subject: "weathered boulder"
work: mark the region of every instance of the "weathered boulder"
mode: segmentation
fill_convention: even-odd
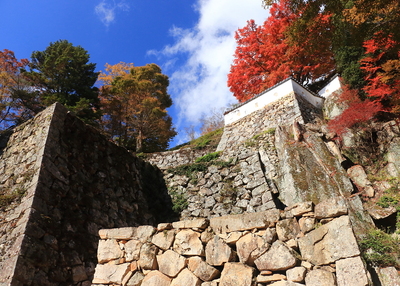
[[[307,286],[320,286],[322,285],[327,286],[336,286],[336,282],[333,273],[320,269],[316,269],[311,271],[307,274],[305,278],[305,282]]]
[[[314,211],[313,210],[313,204],[311,201],[308,201],[304,202],[298,203],[290,207],[290,209],[289,209],[293,216],[299,216],[306,213]]]
[[[143,243],[137,240],[129,240],[124,244],[125,258],[127,262],[135,260],[138,260],[140,256],[140,250],[143,244]],[[99,250],[100,248],[100,243],[99,245]]]
[[[99,242],[98,253],[97,255],[99,263],[104,263],[109,261],[118,259],[123,257],[124,253],[123,252],[120,248],[119,243],[114,239],[108,239],[106,240],[100,240]]]
[[[185,229],[180,231],[176,234],[174,243],[173,248],[178,254],[185,255],[198,255],[203,256],[204,254],[204,248],[202,243],[200,239],[200,235],[199,233],[189,229]]]
[[[400,138],[398,137],[393,139],[390,143],[388,147],[387,154],[387,159],[388,163],[387,168],[388,172],[391,176],[396,177],[400,176]]]
[[[264,233],[263,238],[267,244],[272,244],[277,238],[276,228],[267,228]]]
[[[168,250],[162,254],[157,256],[158,270],[164,274],[170,277],[176,277],[179,272],[186,266],[186,261],[185,257],[182,256],[175,252],[171,250]]]
[[[274,226],[276,222],[280,220],[280,213],[278,209],[272,209],[263,212],[255,213],[250,213],[235,215],[225,216],[221,217],[217,217],[210,219],[210,225],[214,230],[217,234],[221,233],[245,230],[257,228],[265,228],[269,226]]]
[[[271,248],[257,259],[254,262],[257,267],[260,271],[265,270],[275,271],[286,270],[296,265],[297,259],[295,253],[284,243],[278,240],[272,244]]]
[[[349,176],[356,185],[362,188],[364,188],[370,185],[371,185],[371,183],[368,179],[364,169],[362,166],[358,165],[355,165],[347,169],[347,172]]]
[[[152,237],[152,243],[156,245],[158,247],[163,250],[165,250],[169,249],[174,241],[175,237],[175,230],[165,230],[163,231],[158,233]]]
[[[146,270],[153,270],[157,269],[157,261],[156,256],[158,252],[158,248],[154,245],[150,243],[146,243],[142,245],[140,252],[140,256],[138,262],[139,267]]]
[[[173,228],[178,229],[187,229],[191,228],[206,229],[209,224],[209,223],[208,219],[203,218],[199,218],[201,219],[188,220],[173,222],[172,224]]]
[[[328,199],[341,195],[351,194],[353,187],[347,175],[341,166],[339,161],[329,150],[321,138],[315,133],[307,131],[304,135],[304,142],[295,142],[291,137],[289,127],[277,126],[275,133],[275,145],[278,154],[280,171],[279,186],[279,197],[285,205],[290,206],[296,203],[311,201],[315,204]]]
[[[348,213],[348,210],[345,199],[341,197],[335,197],[330,199],[322,201],[315,206],[315,211],[314,211],[316,219],[326,218],[330,218],[340,216]]]
[[[299,219],[299,223],[300,231],[305,234],[306,233],[314,229],[315,227],[316,219],[313,217],[303,217]]]
[[[145,276],[140,272],[136,272],[130,277],[131,278],[127,281],[126,286],[140,286],[142,284],[142,280],[143,280]]]
[[[279,240],[284,241],[288,241],[288,240],[296,238],[300,232],[300,228],[296,218],[289,218],[291,219],[286,219],[279,221],[276,225],[276,230]]]
[[[236,253],[219,237],[216,235],[213,239],[208,242],[206,246],[206,262],[214,266],[218,266],[222,265],[227,262],[235,261],[236,257]]]
[[[142,281],[142,282],[141,286],[155,286],[153,285],[162,286],[170,286],[171,282],[172,279],[165,275],[160,272],[160,271],[155,270],[150,272],[149,272]]]
[[[356,256],[360,254],[359,248],[352,230],[348,216],[341,216],[322,226],[308,233],[303,237],[299,238],[298,242],[300,251],[303,258],[315,265],[325,265],[336,261],[340,259]]]
[[[369,285],[368,281],[367,272],[364,264],[360,257],[356,256],[357,257],[352,257],[344,259],[341,259],[336,262],[337,285],[340,286],[350,285],[355,286],[365,286]]]
[[[254,260],[256,259],[265,252],[269,249],[270,245],[265,242],[263,238],[257,235],[249,233],[240,238],[236,243],[236,248],[240,263],[241,262],[250,265],[254,265]]]
[[[156,232],[156,228],[152,226],[148,225],[142,225],[136,228],[135,229],[134,234],[134,238],[144,243],[145,242],[149,241],[149,240],[154,233]]]
[[[282,274],[274,274],[270,275],[258,275],[256,279],[257,282],[260,283],[268,283],[276,281],[286,280],[286,276]]]
[[[381,268],[377,267],[375,269],[377,273],[382,286],[396,286],[400,285],[400,276],[396,268],[394,267],[385,267]]]
[[[135,229],[134,227],[125,227],[123,228],[103,229],[99,230],[99,235],[101,239],[130,239],[134,237]]]
[[[190,257],[188,260],[188,269],[194,273],[192,274],[194,274],[203,281],[210,281],[212,280],[220,274],[219,270],[213,267],[206,262],[202,260],[203,259],[197,256],[193,256],[195,257]]]
[[[124,277],[129,271],[129,263],[123,263],[125,264],[113,265],[104,265],[98,264],[96,267],[95,274],[92,283],[103,284],[121,283]]]
[[[177,277],[173,279],[171,284],[169,285],[172,286],[186,286],[190,285],[195,286],[200,286],[201,284],[201,280],[197,277],[189,270],[186,268],[179,273]]]
[[[219,286],[229,286],[233,285],[238,286],[245,286],[252,285],[252,281],[254,272],[254,268],[251,267],[241,263],[226,263],[222,272],[220,281]]]
[[[304,281],[307,269],[305,267],[299,266],[287,270],[286,272],[287,280],[289,281],[298,282],[302,282]]]
[[[390,206],[386,208],[384,208],[380,206],[375,204],[376,205],[373,205],[368,208],[367,209],[368,213],[370,214],[372,218],[377,220],[386,218],[392,215],[397,212],[396,208],[392,206]]]

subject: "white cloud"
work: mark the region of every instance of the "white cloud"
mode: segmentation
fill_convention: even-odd
[[[150,51],[149,54],[155,54],[167,61],[163,68],[167,71],[174,71],[170,77],[170,87],[169,91],[173,98],[175,107],[178,111],[178,116],[175,120],[178,132],[188,125],[197,124],[202,115],[207,115],[214,108],[218,109],[226,106],[236,101],[229,90],[226,84],[236,45],[234,35],[238,28],[244,27],[249,19],[253,19],[260,24],[268,17],[268,11],[263,9],[261,0],[198,0],[196,7],[200,15],[197,23],[193,28],[187,29],[176,27],[171,27],[171,33],[175,40],[174,44],[167,46],[161,51]],[[178,66],[184,56],[184,63]]]
[[[117,10],[128,11],[130,7],[125,1],[121,1],[117,3],[114,1],[103,0],[96,6],[95,7],[95,11],[96,15],[97,15],[106,27],[108,27],[115,19]]]

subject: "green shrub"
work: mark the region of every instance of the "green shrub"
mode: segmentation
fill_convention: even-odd
[[[186,209],[188,207],[188,203],[187,198],[185,195],[185,194],[177,192],[178,191],[171,191],[170,193],[172,200],[172,205],[173,203],[172,209],[175,213],[179,213]]]
[[[10,194],[0,194],[0,208],[3,207],[10,205],[12,202],[16,201],[20,201],[23,196],[24,196],[25,192],[25,190],[23,189],[18,189],[16,190]]]
[[[367,234],[366,238],[360,241],[360,247],[364,257],[366,261],[375,266],[392,266],[399,267],[400,241],[397,239],[379,229],[371,229]]]
[[[216,152],[210,153],[196,159],[195,162],[196,163],[205,162],[209,162],[213,160],[214,160],[220,156],[221,152],[222,151],[220,151]]]
[[[190,142],[190,146],[191,146],[195,149],[202,149],[209,146],[212,147],[216,147],[218,144],[223,132],[223,128],[221,128],[214,131],[208,133]]]
[[[178,175],[184,175],[190,178],[194,172],[203,172],[207,170],[208,166],[208,164],[201,162],[202,163],[187,164],[178,166],[174,168],[171,168],[167,170],[170,174],[171,173]]]
[[[258,140],[259,137],[266,134],[275,134],[275,130],[277,129],[274,128],[270,128],[266,130],[258,134],[257,134],[250,139],[254,140]]]
[[[386,208],[390,206],[396,206],[399,202],[400,201],[396,198],[391,196],[384,195],[378,200],[377,205],[382,206],[380,207]]]

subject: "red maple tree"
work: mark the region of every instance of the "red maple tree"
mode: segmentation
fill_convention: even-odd
[[[248,25],[237,31],[235,36],[237,43],[234,62],[228,75],[228,86],[238,100],[242,102],[251,98],[255,95],[283,80],[290,76],[302,83],[307,84],[330,75],[334,72],[334,63],[329,41],[320,36],[330,30],[330,14],[320,14],[314,19],[314,23],[308,26],[307,31],[302,32],[311,34],[306,41],[299,43],[295,42],[288,34],[289,27],[299,17],[290,10],[288,0],[282,0],[271,5],[270,16],[261,27],[252,20],[248,21]]]
[[[372,38],[364,41],[364,46],[366,55],[360,62],[365,76],[366,84],[363,89],[364,95],[361,97],[359,90],[350,89],[346,86],[343,87],[343,91],[339,100],[347,104],[348,108],[340,115],[329,122],[329,128],[340,136],[348,128],[353,126],[360,122],[364,122],[373,118],[382,113],[391,114],[397,117],[400,113],[400,58],[399,43],[393,40],[391,36],[384,36],[379,32],[374,34]]]

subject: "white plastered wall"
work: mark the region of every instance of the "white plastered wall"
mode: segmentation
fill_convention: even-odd
[[[295,81],[290,78],[278,84],[274,87],[268,90],[264,93],[260,95],[239,107],[227,113],[224,117],[225,125],[228,125],[252,113],[253,112],[262,108],[273,102],[274,102],[287,95],[294,92],[298,95],[303,97],[309,102],[315,106],[315,107],[322,108],[323,103],[324,99],[314,95]]]
[[[327,85],[318,92],[319,95],[325,97],[325,98],[327,97],[334,92],[340,89],[341,89],[341,85],[340,80],[338,75],[336,75]]]

